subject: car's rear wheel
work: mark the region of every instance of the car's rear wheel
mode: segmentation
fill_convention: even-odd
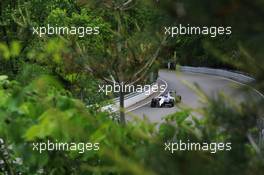
[[[152,109],[153,108],[157,106],[157,103],[155,99],[152,99],[151,104]]]
[[[151,105],[150,105],[153,109],[155,106],[155,105],[153,101],[151,101]]]

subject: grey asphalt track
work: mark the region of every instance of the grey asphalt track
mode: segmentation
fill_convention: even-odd
[[[168,90],[176,90],[177,94],[182,95],[182,103],[187,106],[193,108],[198,108],[203,106],[207,104],[201,103],[198,96],[192,89],[187,86],[185,82],[192,85],[197,84],[203,92],[210,97],[217,98],[218,93],[223,93],[227,96],[233,99],[238,103],[243,99],[244,94],[240,89],[244,86],[239,83],[223,77],[208,75],[207,74],[193,73],[178,72],[166,70],[162,70],[158,72],[160,78],[167,82],[168,86]],[[136,116],[141,117],[145,116],[152,122],[161,122],[163,117],[175,112],[180,109],[176,107],[170,108],[150,108],[150,103],[142,106],[126,114],[129,119]]]

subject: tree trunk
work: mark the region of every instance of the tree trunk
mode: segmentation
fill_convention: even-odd
[[[120,115],[120,121],[122,125],[125,125],[126,123],[125,117],[124,104],[124,97],[125,95],[123,91],[121,89],[120,92],[120,98],[119,96],[120,104],[120,109],[119,107]]]

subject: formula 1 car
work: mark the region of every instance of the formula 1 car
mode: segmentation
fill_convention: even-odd
[[[167,94],[156,97],[151,100],[151,107],[166,107],[164,106],[174,107],[174,106],[176,102],[180,102],[181,100],[181,96],[177,95],[175,100],[174,93],[176,96],[176,92],[171,91],[167,93]]]

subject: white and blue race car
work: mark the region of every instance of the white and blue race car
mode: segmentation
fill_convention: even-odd
[[[181,100],[181,96],[178,95],[176,96],[174,98],[173,93],[174,94],[176,95],[176,92],[173,92],[171,91],[169,92],[164,95],[159,96],[152,99],[151,102],[151,107],[166,107],[164,106],[174,107],[174,106],[176,102],[180,102]],[[176,97],[176,100],[175,98]]]

